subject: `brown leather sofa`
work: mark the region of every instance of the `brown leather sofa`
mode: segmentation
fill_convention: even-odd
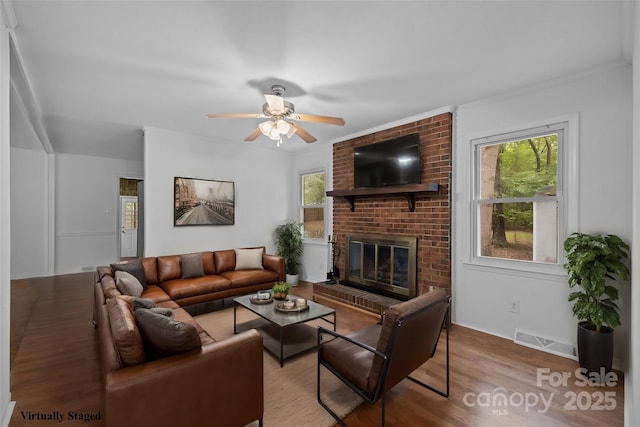
[[[191,349],[160,357],[149,355],[148,346],[136,322],[137,316],[134,312],[135,298],[121,294],[116,285],[111,267],[98,267],[94,292],[95,312],[94,319],[98,332],[104,382],[105,426],[112,427],[128,425],[156,427],[196,426],[242,426],[262,418],[264,405],[263,384],[262,337],[257,331],[251,330],[218,342],[206,332],[183,307],[189,305],[270,288],[274,282],[284,279],[284,260],[280,257],[264,254],[262,258],[263,269],[236,270],[235,250],[202,252],[204,276],[182,278],[181,255],[142,258],[142,264],[147,284],[140,297],[171,313],[171,319],[194,328],[200,344]]]

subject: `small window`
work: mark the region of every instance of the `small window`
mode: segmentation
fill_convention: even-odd
[[[138,225],[138,201],[126,201],[125,204],[125,208],[124,229],[137,229]]]
[[[302,190],[301,199],[301,213],[303,228],[303,234],[304,238],[315,239],[324,239],[325,235],[324,231],[325,227],[324,215],[325,207],[325,173],[323,172],[301,174],[301,186]]]
[[[474,140],[476,172],[475,198],[475,257],[525,261],[538,263],[557,264],[561,262],[561,242],[564,206],[563,202],[561,157],[564,146],[563,140],[567,122],[508,134]]]

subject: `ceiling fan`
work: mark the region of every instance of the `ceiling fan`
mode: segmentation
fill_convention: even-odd
[[[277,142],[278,147],[282,142],[283,135],[289,138],[295,134],[308,143],[312,143],[318,140],[298,124],[294,121],[302,121],[343,126],[345,123],[344,119],[336,117],[302,114],[295,113],[295,108],[293,103],[284,100],[285,87],[278,85],[273,85],[271,89],[273,93],[264,95],[267,102],[262,105],[262,114],[241,113],[237,114],[206,114],[210,118],[265,118],[270,120],[260,123],[256,129],[243,140],[248,141],[254,141],[259,135],[264,135]]]

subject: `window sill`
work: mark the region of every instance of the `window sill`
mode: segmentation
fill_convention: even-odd
[[[308,245],[327,246],[327,241],[323,239],[316,239],[308,238],[304,238],[303,240],[303,244]]]
[[[555,281],[559,279],[566,279],[567,275],[566,270],[559,264],[546,264],[521,261],[512,261],[477,258],[470,262],[463,262],[463,268],[470,270],[524,277],[535,277],[539,279]]]

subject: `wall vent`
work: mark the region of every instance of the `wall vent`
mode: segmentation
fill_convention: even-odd
[[[575,346],[557,341],[547,338],[537,336],[530,333],[519,330],[516,330],[515,335],[514,342],[518,344],[568,358],[575,360],[577,360],[577,354]]]

